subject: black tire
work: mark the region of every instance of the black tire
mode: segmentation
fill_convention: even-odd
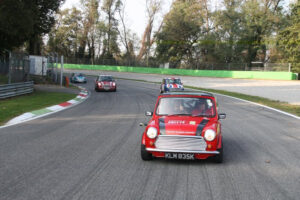
[[[96,92],[100,92],[99,91],[96,87],[95,90]]]
[[[145,145],[142,144],[141,147],[141,156],[142,160],[147,161],[149,161],[153,159],[152,154],[146,151]]]
[[[220,154],[218,154],[214,157],[214,161],[217,163],[222,163],[223,161],[223,143],[221,149],[218,149],[219,153]]]

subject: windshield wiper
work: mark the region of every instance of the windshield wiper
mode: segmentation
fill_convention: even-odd
[[[180,113],[176,114],[170,114],[166,116],[179,116],[177,115],[184,116],[190,116],[192,114],[183,113]]]
[[[197,115],[191,115],[194,117],[211,117],[211,115],[201,114]]]

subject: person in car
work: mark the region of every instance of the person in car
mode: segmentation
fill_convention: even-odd
[[[176,100],[174,101],[173,110],[174,114],[189,114],[189,113],[186,107],[185,107],[183,102],[181,101],[183,100]]]
[[[192,112],[192,115],[210,115],[208,116],[213,115],[213,112],[212,107],[211,107],[206,103],[208,102],[204,100],[200,101],[200,100],[196,103],[195,108]]]

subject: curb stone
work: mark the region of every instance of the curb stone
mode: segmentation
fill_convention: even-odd
[[[10,126],[35,119],[61,111],[79,104],[89,98],[90,94],[88,90],[83,87],[79,86],[80,92],[75,98],[68,101],[62,103],[37,110],[31,111],[32,112],[27,112],[19,116],[12,119],[2,126],[0,126],[0,128],[4,128]]]

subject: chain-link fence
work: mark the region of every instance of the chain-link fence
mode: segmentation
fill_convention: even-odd
[[[148,62],[143,60],[144,61],[138,61],[135,59],[111,59],[97,58],[93,60],[89,58],[82,58],[70,57],[66,57],[65,59],[65,63],[69,64],[73,64],[92,65],[100,65],[119,66],[124,66],[143,67],[147,67],[158,68],[160,64],[159,62],[153,59],[149,59]]]
[[[27,54],[23,53],[9,53],[1,55],[0,56],[0,72],[1,76],[6,77],[7,77],[7,83],[12,83],[25,82],[30,80],[29,74],[30,68],[30,64],[29,57]]]
[[[67,78],[62,67],[61,66],[63,65],[64,61],[64,57],[59,55],[56,53],[50,53],[47,57],[47,79],[51,81],[52,83],[61,84],[65,85],[67,80],[65,79]]]

